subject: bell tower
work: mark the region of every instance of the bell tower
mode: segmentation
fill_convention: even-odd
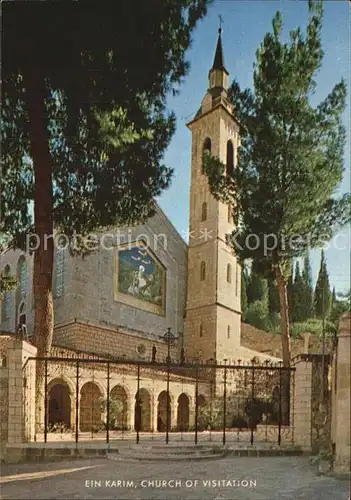
[[[231,210],[229,206],[217,200],[211,195],[207,177],[203,170],[203,156],[206,151],[219,158],[226,166],[226,172],[229,176],[235,167],[239,139],[239,129],[234,110],[227,97],[228,81],[229,74],[224,64],[221,30],[220,28],[213,64],[209,72],[209,87],[193,120],[187,125],[192,135],[190,209],[188,263],[188,279],[184,342],[184,346],[187,357],[194,359],[206,360],[213,359],[220,362],[226,359],[230,360],[238,357],[238,348],[240,344],[241,312],[241,270],[233,251],[226,245],[226,235],[234,230]]]

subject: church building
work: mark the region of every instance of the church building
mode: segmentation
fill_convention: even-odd
[[[131,227],[117,228],[100,234],[100,241],[94,252],[84,258],[72,257],[67,249],[55,245],[53,288],[55,324],[53,342],[55,356],[59,352],[83,353],[109,359],[146,360],[165,361],[168,347],[165,335],[169,328],[174,340],[170,348],[171,362],[179,362],[182,353],[188,361],[211,361],[232,363],[236,360],[250,360],[255,356],[261,359],[277,359],[241,345],[241,270],[236,256],[226,243],[226,234],[234,230],[231,207],[215,199],[211,194],[203,166],[204,152],[209,151],[226,165],[228,175],[235,168],[239,143],[239,129],[234,110],[227,97],[228,75],[224,62],[220,29],[213,64],[208,74],[209,84],[199,110],[188,125],[192,139],[189,238],[187,245],[159,206],[155,202],[155,215],[144,224]],[[15,332],[19,324],[26,324],[29,340],[34,331],[33,289],[33,257],[18,250],[7,250],[1,256],[1,268],[5,274],[16,275],[19,281],[17,290],[6,293],[0,307],[0,332]],[[172,380],[175,400],[181,398],[186,384],[188,406],[194,398],[194,383],[189,379],[181,382],[174,376]],[[157,426],[157,412],[151,396],[144,405],[143,429]],[[130,385],[135,383],[131,378],[125,388],[126,405],[132,405],[135,389]],[[65,417],[67,424],[73,419],[74,405],[71,397],[72,414]],[[75,390],[71,382],[66,380],[69,395]],[[151,387],[151,375],[145,383],[145,390]],[[50,390],[60,385],[52,378]],[[134,414],[128,411],[131,428]],[[103,384],[97,389],[103,394],[106,389]]]

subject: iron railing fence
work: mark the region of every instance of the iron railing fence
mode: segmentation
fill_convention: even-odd
[[[281,363],[258,363],[238,361],[234,363],[196,362],[173,363],[169,358],[167,362],[104,359],[77,357],[37,357],[26,360],[28,365],[41,363],[44,375],[43,388],[43,410],[36,424],[35,440],[47,442],[60,440],[80,442],[94,440],[110,442],[116,440],[142,441],[153,440],[177,441],[182,440],[191,442],[214,441],[224,444],[236,441],[277,443],[288,442],[293,443],[294,425],[294,368],[284,368]],[[27,422],[34,420],[32,416],[24,415]],[[24,409],[25,414],[28,410],[27,404]]]

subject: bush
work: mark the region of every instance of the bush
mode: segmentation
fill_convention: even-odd
[[[257,301],[251,304],[250,304],[247,310],[245,319],[247,323],[257,328],[262,330],[269,331],[269,326],[267,306],[263,301]]]

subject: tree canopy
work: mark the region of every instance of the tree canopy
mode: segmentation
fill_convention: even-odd
[[[234,106],[236,118],[240,126],[240,144],[237,164],[231,177],[226,175],[225,164],[218,158],[205,157],[205,167],[213,195],[235,207],[234,214],[237,230],[227,239],[241,259],[250,259],[254,261],[256,271],[266,276],[275,275],[279,292],[283,343],[283,358],[285,366],[290,363],[290,340],[287,293],[286,289],[293,258],[303,256],[310,247],[320,246],[331,238],[334,232],[349,220],[349,194],[338,198],[334,195],[343,177],[345,134],[342,117],[346,102],[346,86],[343,80],[338,83],[318,106],[311,105],[311,98],[317,86],[315,78],[323,60],[321,37],[323,17],[322,1],[309,1],[309,19],[305,35],[300,27],[290,32],[289,42],[282,42],[283,21],[279,12],[273,17],[272,32],[267,33],[256,54],[252,89],[242,89],[235,80],[228,90],[228,98]]]

